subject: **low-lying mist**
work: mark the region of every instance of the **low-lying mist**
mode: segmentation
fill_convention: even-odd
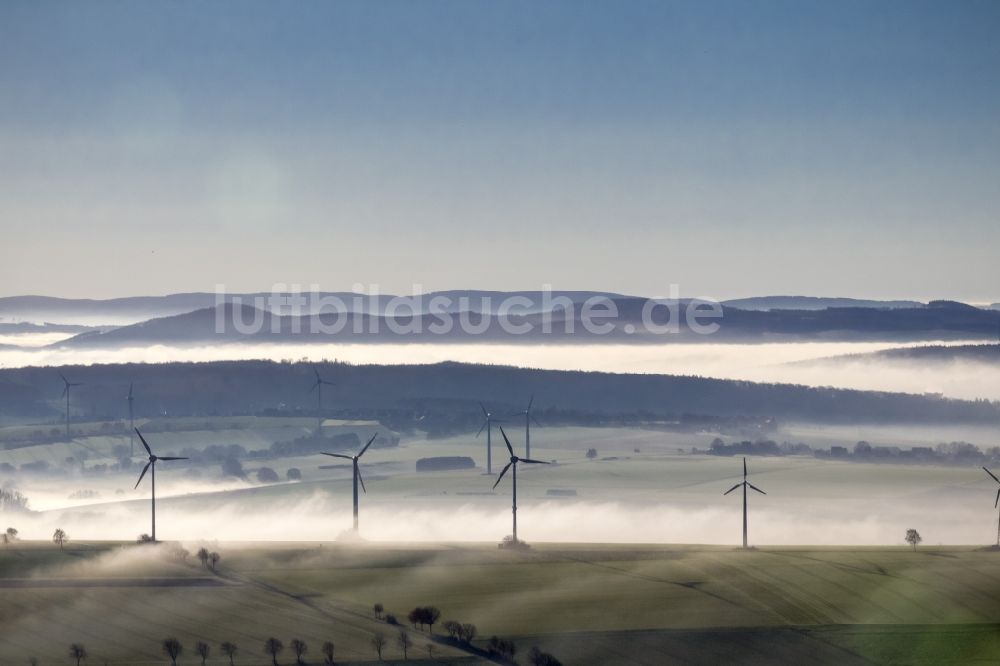
[[[114,349],[0,349],[0,367],[47,366],[108,363],[271,359],[337,360],[359,364],[417,364],[443,362],[493,363],[543,369],[693,375],[718,378],[917,393],[938,393],[955,398],[1000,400],[1000,364],[965,362],[934,364],[884,359],[830,359],[830,357],[864,354],[891,348],[915,346],[919,343],[784,342],[761,344],[596,345],[386,344],[290,345],[239,344],[193,347],[155,346]],[[953,341],[918,344],[955,345]]]
[[[927,544],[989,544],[996,536],[996,520],[991,504],[977,494],[963,493],[960,500],[937,493],[876,500],[791,498],[772,495],[750,497],[750,541],[760,545],[901,545],[906,528],[918,528]],[[531,501],[519,505],[519,537],[530,542],[665,543],[737,544],[741,537],[741,498],[737,492],[710,505],[678,503],[638,504],[602,501]],[[207,498],[203,507],[196,502],[157,501],[157,527],[160,540],[199,541],[332,541],[346,537],[351,523],[349,495],[317,493],[275,501],[245,503],[236,498]],[[499,494],[486,505],[482,502],[466,502],[447,507],[411,500],[361,506],[361,536],[371,542],[496,542],[512,530],[509,498]],[[149,500],[44,512],[16,518],[7,516],[7,522],[15,524],[23,538],[48,540],[58,526],[76,540],[130,540],[150,530]]]

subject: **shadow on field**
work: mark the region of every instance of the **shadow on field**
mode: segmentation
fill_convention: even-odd
[[[760,628],[723,628],[700,630],[655,630],[575,633],[523,636],[516,639],[519,644],[539,646],[567,663],[584,666],[618,663],[645,666],[680,664],[696,666],[714,666],[718,664],[752,664],[762,666],[793,664],[835,664],[842,666],[885,664],[906,664],[912,666],[941,666],[1000,663],[1000,624],[972,624],[968,625],[830,625]]]

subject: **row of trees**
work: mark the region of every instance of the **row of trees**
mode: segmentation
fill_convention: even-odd
[[[471,647],[471,642],[477,635],[476,625],[449,620],[443,624],[451,639]],[[487,643],[487,653],[494,658],[513,662],[516,654],[516,644],[512,641],[492,636]],[[162,652],[171,660],[172,666],[176,666],[178,658],[184,654],[184,645],[175,637],[167,637],[161,643]],[[279,666],[278,657],[286,650],[285,645],[279,638],[269,637],[263,643],[263,653],[271,657],[273,666]],[[528,654],[530,663],[534,666],[561,666],[560,662],[550,654],[543,652],[536,646]],[[303,658],[310,650],[305,640],[294,638],[287,644],[295,658],[295,664],[300,666],[304,664]],[[404,660],[408,660],[409,652],[415,645],[406,628],[399,628],[395,642],[401,651]],[[376,632],[369,641],[380,662],[389,641],[384,632]],[[69,648],[69,656],[79,666],[89,655],[82,643],[72,643]],[[230,666],[235,666],[235,658],[239,651],[238,645],[228,641],[219,644],[219,651],[229,659]],[[193,651],[204,666],[212,651],[210,644],[200,641],[195,643]],[[324,664],[334,665],[335,644],[326,640],[319,649],[324,658]],[[435,644],[430,641],[425,645],[429,658],[433,659]],[[376,615],[380,620],[385,610],[380,603],[375,605]],[[33,666],[39,663],[33,657],[30,661]],[[394,616],[384,615],[387,622]],[[430,627],[433,622],[424,622]]]
[[[470,623],[462,623],[455,620],[447,620],[440,623],[451,642],[464,646],[468,649],[479,650],[471,644],[478,634],[477,625]],[[438,621],[441,615],[440,610],[432,606],[413,608],[406,617],[415,629],[427,627],[430,634],[433,634],[433,627]],[[491,636],[486,645],[486,651],[491,658],[497,659],[513,663],[517,650],[516,644],[510,640]],[[534,666],[561,666],[560,660],[534,646],[528,654],[530,663]],[[381,602],[373,604],[373,611],[376,619],[383,619],[390,624],[396,624],[395,615],[385,613],[385,606]],[[397,642],[403,653],[403,658],[407,659],[407,651],[412,644],[406,630],[400,630]],[[381,661],[382,651],[386,643],[384,635],[378,634],[371,640]],[[433,643],[428,643],[428,657],[432,656]]]
[[[176,666],[178,658],[184,653],[184,645],[175,637],[167,637],[161,643],[162,652],[171,660],[171,665]],[[278,657],[285,649],[283,642],[276,638],[270,637],[263,643],[263,653],[271,657],[273,665],[278,666]],[[296,664],[303,664],[303,657],[308,651],[308,646],[305,641],[296,638],[289,641],[289,647],[295,656]],[[231,666],[235,666],[235,658],[239,651],[238,645],[228,641],[219,644],[219,651],[228,658]],[[81,643],[72,643],[69,648],[69,657],[75,660],[77,666],[89,656],[86,649]],[[204,666],[212,651],[209,644],[200,641],[195,643],[193,650],[195,655],[201,659],[202,666]],[[322,644],[321,653],[324,657],[324,663],[330,665],[334,664],[334,643],[327,641]],[[32,664],[36,664],[38,660],[32,659]]]

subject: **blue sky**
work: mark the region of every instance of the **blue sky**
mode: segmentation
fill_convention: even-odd
[[[211,289],[220,282],[235,290],[266,289],[274,282],[316,284],[332,290],[377,283],[383,291],[450,288],[574,288],[661,295],[675,282],[684,294],[729,297],[775,293],[1000,301],[996,266],[1000,251],[1000,5],[988,2],[605,2],[326,2],[264,3],[8,2],[0,6],[0,291],[96,297]]]

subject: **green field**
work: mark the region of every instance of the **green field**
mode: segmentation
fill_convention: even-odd
[[[993,663],[1000,658],[1000,553],[968,549],[764,549],[746,552],[715,547],[548,545],[517,553],[477,545],[351,546],[324,544],[215,544],[224,558],[215,574],[192,558],[185,564],[154,554],[154,548],[101,543],[71,545],[65,550],[25,542],[0,550],[0,664],[26,664],[32,655],[44,663],[64,664],[69,643],[84,643],[94,664],[169,664],[158,648],[163,637],[176,636],[189,650],[179,663],[201,663],[190,652],[198,639],[215,646],[228,639],[241,647],[237,664],[269,664],[260,647],[268,636],[304,639],[312,648],[306,663],[323,663],[317,649],[324,640],[334,641],[340,664],[376,661],[369,639],[378,631],[389,637],[386,659],[401,659],[393,628],[372,616],[372,603],[381,602],[403,622],[410,607],[436,605],[445,619],[476,623],[480,634],[472,650],[435,640],[434,661],[485,663],[477,654],[491,634],[515,640],[522,665],[531,646],[538,645],[567,664],[712,664],[723,663],[950,664]],[[428,633],[410,629],[415,644],[409,659],[427,658]],[[287,650],[278,661],[295,663]],[[227,663],[217,654],[208,664]]]

